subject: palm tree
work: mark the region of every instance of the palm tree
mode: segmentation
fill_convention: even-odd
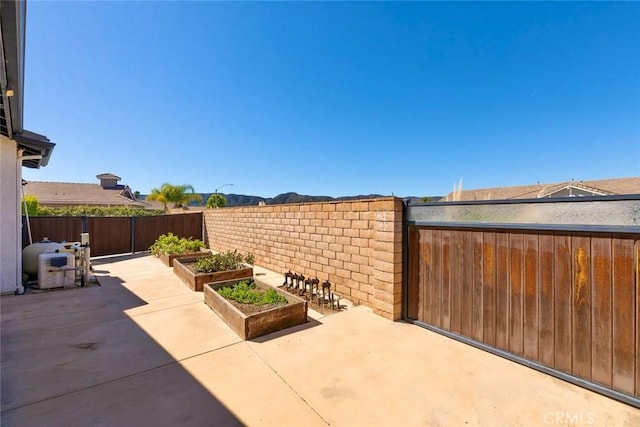
[[[173,185],[165,182],[159,189],[155,188],[151,190],[151,192],[146,199],[152,201],[154,200],[163,203],[165,212],[167,209],[167,203],[173,203],[173,207],[186,207],[190,201],[195,200],[202,204],[202,196],[194,192],[193,186],[187,184],[183,185]]]
[[[202,196],[194,191],[193,186],[187,184],[181,185],[173,186],[172,196],[170,200],[174,203],[174,207],[181,207],[186,208],[191,201],[195,201],[201,205],[203,201]]]

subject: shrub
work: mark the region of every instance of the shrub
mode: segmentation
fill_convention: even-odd
[[[30,195],[25,195],[22,201],[21,205],[22,215],[25,215],[25,204],[26,206],[26,211],[29,216],[34,216],[38,215],[39,209],[39,202],[36,196]]]
[[[249,281],[241,281],[230,287],[224,287],[216,291],[224,298],[245,304],[262,305],[268,304],[275,305],[283,305],[287,303],[287,299],[272,288],[265,291],[257,288],[253,280]]]
[[[213,193],[207,200],[206,204],[207,208],[221,208],[226,206],[226,198],[222,195],[218,193]]]
[[[109,207],[101,206],[74,206],[55,208],[43,206],[38,206],[37,211],[34,215],[29,209],[29,216],[90,216],[113,217],[150,216],[154,216],[164,214],[163,210],[147,210],[135,207],[121,206],[113,206]]]
[[[208,273],[220,271],[226,271],[239,269],[245,264],[253,265],[255,258],[253,254],[242,255],[236,251],[228,251],[223,253],[214,253],[200,258],[196,261],[195,268],[196,272],[204,272]]]
[[[206,245],[199,239],[185,238],[181,238],[170,232],[168,234],[164,234],[158,237],[154,243],[149,249],[150,249],[153,255],[157,256],[161,254],[181,254],[197,252]]]

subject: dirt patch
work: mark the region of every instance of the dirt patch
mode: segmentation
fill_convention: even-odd
[[[263,312],[271,309],[284,306],[285,304],[278,305],[268,304],[261,305],[245,304],[233,300],[225,299],[237,308],[242,312],[247,315]]]

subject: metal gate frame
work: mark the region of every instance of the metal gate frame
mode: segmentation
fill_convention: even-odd
[[[409,238],[411,227],[448,228],[458,228],[476,231],[480,229],[565,232],[612,233],[629,235],[640,240],[640,194],[617,196],[569,197],[509,200],[444,202],[411,204],[405,200],[403,212],[403,280],[402,319],[408,322],[520,364],[636,407],[640,409],[640,398],[628,394],[550,367],[473,339],[409,317],[409,269],[411,258]],[[636,260],[636,271],[640,265],[640,260]],[[538,215],[526,215],[532,211]],[[640,316],[640,312],[636,311],[636,316]],[[636,338],[640,332],[636,330]],[[636,354],[637,361],[640,354]]]

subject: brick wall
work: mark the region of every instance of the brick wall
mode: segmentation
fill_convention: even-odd
[[[281,273],[289,270],[332,282],[336,292],[357,304],[363,304],[373,308],[376,313],[390,319],[397,320],[401,315],[402,261],[402,201],[397,198],[382,198],[369,200],[243,207],[206,210],[204,214],[205,229],[204,234],[207,246],[217,251],[234,250],[253,253],[256,258],[256,264]]]

